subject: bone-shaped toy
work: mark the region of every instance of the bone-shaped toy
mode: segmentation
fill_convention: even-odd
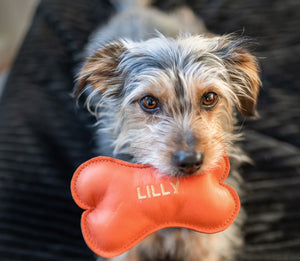
[[[219,161],[215,168],[207,172],[201,172],[196,175],[178,178],[160,174],[157,170],[148,166],[133,164],[119,160],[105,157],[96,157],[84,163],[76,170],[71,183],[71,189],[74,200],[84,211],[81,221],[82,232],[87,245],[97,254],[107,258],[119,255],[128,250],[152,233],[161,229],[171,227],[181,227],[205,233],[214,233],[222,231],[231,225],[239,212],[240,204],[239,197],[232,187],[223,183],[229,172],[229,164],[228,157],[223,156]]]

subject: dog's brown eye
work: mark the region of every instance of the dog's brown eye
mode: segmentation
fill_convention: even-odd
[[[153,112],[157,111],[158,107],[158,100],[152,96],[150,95],[148,95],[140,99],[139,103],[142,109],[147,112]]]
[[[218,95],[216,93],[212,92],[207,92],[209,93],[204,94],[202,98],[201,105],[206,108],[210,109],[214,107],[217,104],[218,100]]]

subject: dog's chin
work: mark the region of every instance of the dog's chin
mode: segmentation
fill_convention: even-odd
[[[181,177],[193,175],[201,175],[202,172],[210,169],[213,164],[209,164],[205,160],[202,165],[198,170],[188,169],[184,171],[179,170],[175,167],[169,164],[165,164],[165,162],[160,163],[158,162],[149,162],[147,159],[143,160],[139,159],[136,157],[132,155],[128,154],[118,154],[114,155],[114,158],[128,162],[145,165],[149,166],[157,170],[160,175],[163,176]]]

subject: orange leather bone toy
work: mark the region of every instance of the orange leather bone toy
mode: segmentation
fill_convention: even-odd
[[[119,255],[128,250],[150,234],[158,230],[169,227],[181,227],[205,233],[215,233],[223,230],[230,226],[238,214],[240,204],[238,196],[231,186],[222,183],[229,173],[229,162],[227,157],[221,157],[217,167],[210,171],[186,177],[176,178],[160,174],[154,169],[147,166],[134,164],[106,157],[96,157],[82,164],[75,172],[71,185],[72,194],[75,201],[81,208],[86,210],[82,216],[81,225],[84,238],[88,246],[97,254],[104,257],[111,257]]]

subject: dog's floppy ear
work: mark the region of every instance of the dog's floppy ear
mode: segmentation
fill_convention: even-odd
[[[118,70],[118,66],[121,60],[122,54],[127,50],[121,42],[115,41],[104,46],[87,59],[79,74],[76,85],[74,91],[74,96],[76,97],[80,95],[88,85],[91,85],[93,90],[97,90],[98,92],[103,93],[111,86],[115,86],[116,87],[119,82],[120,71]]]
[[[238,110],[243,116],[251,117],[256,115],[256,107],[257,97],[259,92],[259,88],[261,84],[259,73],[259,69],[258,64],[256,58],[247,51],[243,46],[244,42],[241,40],[234,40],[224,45],[224,49],[226,49],[226,54],[224,57],[225,65],[228,71],[232,87],[237,96],[239,100]]]

